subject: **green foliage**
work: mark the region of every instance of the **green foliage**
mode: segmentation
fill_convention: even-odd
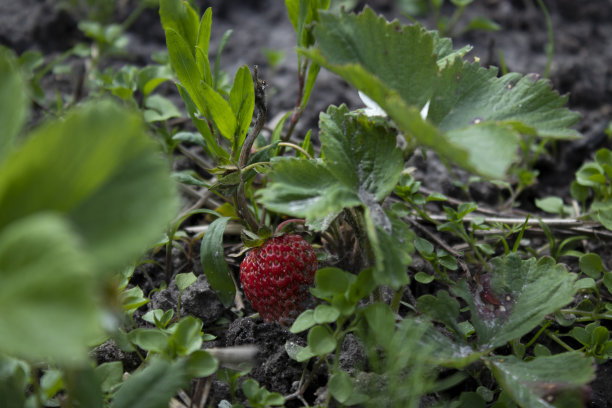
[[[578,116],[562,107],[566,100],[551,90],[547,82],[533,77],[510,74],[496,79],[496,69],[485,69],[461,59],[466,50],[453,53],[448,41],[418,26],[402,26],[397,22],[389,23],[375,15],[369,8],[359,15],[321,13],[321,21],[314,30],[317,46],[299,52],[342,77],[364,93],[380,106],[406,135],[431,148],[445,158],[488,177],[502,178],[510,164],[515,161],[519,133],[526,133],[555,138],[574,138],[579,135],[569,127],[578,120]],[[417,112],[429,101],[429,113],[424,120]]]

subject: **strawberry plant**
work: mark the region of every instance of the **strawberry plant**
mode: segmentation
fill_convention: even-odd
[[[276,94],[253,61],[241,61],[232,76],[222,70],[220,56],[232,31],[213,39],[213,8],[200,12],[190,1],[159,0],[159,13],[167,54],[157,54],[152,65],[103,68],[107,59],[126,47],[132,16],[122,25],[82,22],[79,26],[94,43],[89,49],[81,44],[46,65],[39,54],[23,54],[20,60],[8,49],[0,48],[0,176],[0,310],[0,344],[0,401],[2,406],[129,407],[204,406],[574,407],[586,406],[596,366],[612,359],[612,344],[606,321],[612,319],[612,275],[588,228],[609,227],[611,153],[603,148],[577,171],[570,191],[575,203],[559,197],[535,198],[533,207],[566,218],[541,218],[537,213],[511,211],[527,188],[536,184],[535,163],[547,143],[581,139],[574,125],[580,120],[546,79],[482,66],[469,45],[456,50],[443,32],[452,30],[470,1],[453,1],[457,14],[435,31],[386,19],[367,6],[356,14],[334,6],[330,0],[285,0],[287,17],[296,34],[296,100],[272,121],[267,112]],[[456,182],[468,193],[472,182],[504,186],[511,192],[503,211],[427,189],[414,162],[439,162],[468,176]],[[46,73],[68,58],[87,58],[87,100],[59,98],[53,110],[39,89]],[[301,130],[311,96],[326,89],[316,87],[322,69],[341,78],[361,96],[365,108],[330,105],[318,113],[318,129]],[[25,132],[29,99],[60,119],[47,119]],[[106,347],[123,357],[91,362]],[[285,378],[291,385],[280,389],[263,374]],[[265,353],[277,360],[280,373],[261,361]],[[269,331],[275,338],[253,343],[250,339]],[[152,4],[143,1],[134,11],[137,16]],[[444,2],[430,2],[438,14]],[[184,194],[180,211],[177,188]]]

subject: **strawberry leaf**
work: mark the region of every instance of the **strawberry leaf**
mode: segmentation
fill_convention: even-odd
[[[342,77],[378,104],[407,136],[434,150],[444,158],[487,177],[503,178],[510,164],[516,160],[519,133],[526,133],[544,137],[575,138],[580,135],[569,127],[578,121],[578,115],[562,107],[567,100],[551,90],[547,82],[533,77],[509,74],[497,79],[495,69],[486,69],[463,61],[462,57],[468,50],[464,48],[453,52],[448,39],[443,39],[417,25],[403,26],[396,21],[390,23],[381,18],[377,18],[370,8],[357,15],[344,13],[338,16],[324,12],[320,13],[320,20],[314,31],[318,46],[297,51]],[[418,112],[430,101],[429,113],[424,120]]]
[[[464,279],[451,290],[454,294],[464,299],[468,305],[471,312],[471,321],[476,331],[481,349],[492,349],[503,345],[513,339],[519,338],[539,325],[546,315],[552,313],[571,302],[576,291],[574,284],[577,275],[568,272],[561,264],[555,264],[551,258],[521,260],[515,252],[507,256],[496,258],[492,261],[493,269],[490,275],[481,277],[481,284],[475,289],[470,289]]]
[[[568,407],[584,406],[589,394],[587,385],[594,377],[594,366],[592,360],[583,356],[581,352],[571,352],[550,356],[542,356],[526,362],[512,356],[498,356],[489,358],[484,361],[491,370],[503,388],[520,406],[537,408]]]

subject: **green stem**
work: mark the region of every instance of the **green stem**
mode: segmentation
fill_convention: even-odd
[[[550,75],[550,69],[552,61],[554,54],[554,35],[551,18],[547,8],[542,0],[536,0],[543,13],[544,14],[547,28],[548,39],[548,43],[546,46],[547,61],[544,76],[547,79]]]
[[[530,347],[541,335],[550,325],[553,322],[549,320],[543,324],[541,328],[525,346],[526,349]]]
[[[391,302],[391,308],[396,315],[399,311],[399,309],[403,295],[405,290],[405,286],[403,286],[397,290],[394,294],[393,298]]]
[[[574,349],[562,340],[556,335],[548,330],[545,330],[545,334],[558,344],[565,349],[570,352],[575,351]]]

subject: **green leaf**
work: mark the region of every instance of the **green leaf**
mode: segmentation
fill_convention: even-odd
[[[158,329],[138,328],[129,332],[128,335],[129,340],[137,346],[144,350],[162,354],[169,348],[169,335]]]
[[[388,128],[376,124],[363,115],[356,116],[350,115],[347,107],[343,105],[340,107],[330,106],[326,113],[321,113],[319,122],[322,151],[328,169],[338,180],[358,194],[364,203],[382,200],[391,192],[399,180],[403,166],[403,160],[400,150],[396,148],[396,137],[395,132]]]
[[[342,404],[347,401],[353,392],[354,386],[349,374],[344,371],[338,370],[333,373],[330,377],[328,383],[328,388],[330,393],[336,400]]]
[[[102,316],[98,303],[96,276],[91,261],[82,250],[79,237],[65,218],[53,213],[42,213],[16,220],[0,231],[0,311],[0,352],[34,360],[49,360],[66,364],[83,363],[88,359],[88,343],[101,334],[100,324]],[[41,335],[46,341],[40,341]]]
[[[176,106],[168,98],[155,94],[147,98],[144,105],[144,117],[146,122],[149,123],[167,120],[173,118],[181,117],[182,115]]]
[[[26,118],[27,108],[27,96],[24,82],[19,71],[19,67],[15,56],[12,51],[4,47],[0,47],[0,151],[0,163],[13,146],[15,139],[22,128]]]
[[[498,78],[496,68],[485,69],[476,64],[456,59],[454,63],[442,70],[430,106],[428,119],[439,126],[441,130],[461,129],[474,124],[492,122],[509,124],[522,133],[531,133],[543,137],[570,139],[579,137],[579,133],[569,127],[579,121],[579,115],[564,108],[568,97],[561,97],[551,89],[549,82],[534,75],[523,76],[517,73],[510,73]]]
[[[137,372],[127,379],[115,395],[110,408],[167,408],[170,400],[176,393],[180,389],[189,385],[189,377],[187,371],[187,361],[182,359],[171,362],[160,359],[154,359],[151,363],[142,370]]]
[[[588,398],[586,385],[595,377],[593,362],[578,352],[570,352],[551,356],[538,357],[528,362],[524,362],[513,356],[502,356],[489,358],[485,361],[503,388],[520,406],[538,408],[552,408],[553,406],[574,407],[582,406],[584,401]]]
[[[563,214],[564,210],[564,205],[563,200],[559,197],[554,196],[550,196],[542,199],[535,199],[535,205],[540,209],[549,213],[558,214]]]
[[[338,268],[330,267],[325,267],[316,271],[315,276],[315,280],[316,290],[319,295],[326,297],[332,297],[336,295],[343,295],[349,288],[349,287],[356,277]]]
[[[195,54],[195,45],[202,46],[203,41],[200,41],[200,34],[199,36],[200,25],[197,13],[191,7],[188,2],[179,0],[160,0],[160,7],[159,12],[162,24],[165,31],[172,29],[185,41],[189,48],[189,52],[193,57]]]
[[[301,313],[296,319],[293,323],[290,329],[290,332],[295,333],[299,333],[303,331],[307,330],[316,324],[314,317],[314,311],[310,309]]]
[[[205,350],[197,350],[188,355],[187,366],[187,370],[191,378],[205,377],[209,376],[215,373],[219,365],[218,361]]]
[[[115,386],[121,383],[124,371],[123,369],[123,365],[121,361],[112,361],[103,363],[96,367],[95,366],[94,372],[101,386],[101,390],[104,392],[111,392]]]
[[[202,82],[199,91],[201,94],[204,101],[206,101],[206,108],[210,113],[210,117],[219,130],[222,136],[231,141],[233,140],[237,127],[236,118],[229,103],[216,91],[212,87],[207,84]]]
[[[257,191],[257,198],[270,210],[298,217],[306,218],[307,222],[312,222],[325,217],[326,215],[339,212],[344,208],[359,205],[361,202],[357,195],[347,187],[339,183],[330,171],[320,162],[292,158],[276,162],[269,178],[269,183],[267,187]]]
[[[358,15],[342,13],[338,16],[328,12],[320,12],[320,21],[314,29],[314,34],[317,41],[317,48],[307,50],[299,48],[300,52],[335,73],[341,76],[384,108],[384,96],[394,89],[407,104],[422,108],[430,98],[437,70],[436,58],[433,51],[433,38],[421,25],[403,26],[397,21],[389,23],[381,17],[377,17],[369,7]]]
[[[433,149],[443,157],[488,177],[501,178],[516,157],[519,132],[554,138],[575,138],[580,135],[569,127],[577,122],[579,116],[562,107],[567,99],[552,91],[547,81],[511,74],[496,79],[496,71],[461,61],[466,49],[453,52],[449,40],[443,39],[417,25],[403,26],[397,21],[389,23],[367,8],[358,15],[321,13],[321,20],[314,31],[318,47],[297,51],[342,77],[378,104],[406,135]],[[429,100],[430,104],[427,120],[422,119],[420,111]]]
[[[212,76],[208,57],[209,47],[212,25],[212,8],[208,6],[200,21],[198,32],[198,39],[196,45],[196,54],[198,54],[196,60],[198,65],[198,69],[200,70],[202,77],[207,84],[212,85]]]
[[[176,275],[175,278],[176,284],[179,291],[183,291],[197,281],[197,277],[196,276],[193,272],[188,272],[190,273],[181,273]]]
[[[567,272],[563,265],[557,264],[550,258],[521,260],[517,253],[512,253],[507,256],[496,258],[492,261],[493,269],[490,276],[489,287],[481,287],[474,292],[469,289],[466,282],[461,280],[451,291],[465,300],[471,311],[472,323],[476,330],[479,344],[483,349],[501,346],[511,340],[520,338],[540,324],[546,315],[554,312],[571,302],[576,291],[574,284],[577,275]]]
[[[101,389],[101,384],[92,366],[84,366],[82,367],[66,370],[64,377],[65,388],[66,392],[70,397],[71,402],[76,406],[95,408],[103,408],[104,396]]]
[[[175,354],[181,356],[185,356],[199,349],[202,344],[202,330],[203,324],[201,320],[193,316],[187,316],[171,326],[168,331],[172,333],[171,338],[172,347]]]
[[[335,350],[337,344],[336,340],[329,331],[328,329],[322,326],[315,326],[308,332],[308,346],[314,355],[322,356],[332,352]]]
[[[384,348],[389,347],[392,337],[390,334],[394,332],[395,328],[395,317],[390,307],[383,303],[374,303],[367,307],[364,311],[365,318],[378,344],[382,345]]]
[[[0,354],[0,402],[4,408],[24,408],[26,399],[25,396],[26,388],[28,385],[30,377],[30,372],[29,365],[22,361],[4,354]]]
[[[420,296],[417,300],[417,309],[434,320],[443,323],[448,328],[458,334],[462,334],[457,322],[459,315],[459,303],[456,299],[449,296],[448,292],[442,290],[437,292],[437,296],[429,295]]]
[[[223,243],[223,236],[229,217],[221,217],[212,222],[203,238],[200,251],[202,267],[209,283],[223,304],[228,308],[234,301],[236,288],[230,273],[230,271],[224,256]]]
[[[601,258],[598,254],[594,253],[583,254],[579,259],[579,264],[581,272],[594,279],[598,279],[604,269]]]
[[[340,315],[340,311],[336,308],[332,306],[324,304],[319,304],[314,310],[313,316],[315,323],[320,324],[327,323],[331,323],[336,321]]]
[[[233,85],[230,93],[229,102],[236,119],[237,127],[236,131],[238,140],[237,146],[242,146],[247,132],[252,120],[255,102],[253,78],[250,71],[247,66],[241,66],[235,74]]]
[[[146,132],[139,117],[109,101],[105,100],[86,104],[66,115],[63,121],[50,122],[37,128],[20,148],[6,160],[0,168],[0,229],[20,218],[43,211],[52,211],[66,217],[82,241],[83,247],[95,261],[91,266],[98,271],[109,271],[123,267],[152,243],[174,215],[178,204],[175,187],[169,176],[168,165],[159,157],[157,148]]]

